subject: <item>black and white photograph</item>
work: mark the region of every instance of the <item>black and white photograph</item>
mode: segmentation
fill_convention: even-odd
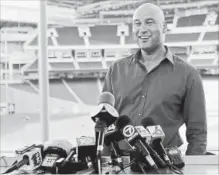
[[[0,0],[0,173],[16,175],[25,174],[96,174],[100,175],[121,174],[219,174],[219,0],[213,0]]]

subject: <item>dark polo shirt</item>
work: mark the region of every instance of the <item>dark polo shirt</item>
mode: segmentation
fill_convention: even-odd
[[[181,126],[185,123],[186,125],[186,134],[188,145],[186,154],[204,154],[206,150],[207,128],[204,93],[202,81],[198,71],[186,62],[171,53],[166,46],[167,52],[164,59],[152,70],[149,73],[140,59],[140,50],[133,55],[119,60],[113,63],[106,76],[103,91],[110,91],[115,97],[115,107],[120,115],[126,115],[130,117],[134,125],[141,125],[141,120],[147,117],[152,118],[154,122],[162,127],[166,135],[163,143],[165,147],[173,145],[180,147],[183,143],[178,131]],[[128,146],[123,140],[119,146],[124,149],[128,149]]]

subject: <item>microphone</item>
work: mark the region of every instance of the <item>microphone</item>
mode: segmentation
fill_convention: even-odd
[[[101,156],[103,149],[103,147],[105,132],[107,128],[108,127],[115,122],[119,115],[115,108],[114,109],[115,100],[114,96],[109,92],[105,92],[101,93],[99,98],[98,105],[95,109],[91,115],[91,119],[96,123],[95,127],[97,144],[97,152],[96,152],[98,163],[98,172],[100,175],[102,171],[101,164]]]
[[[59,170],[58,169],[56,165],[61,163],[59,162],[64,159],[69,155],[71,151],[72,145],[71,143],[65,140],[59,139],[56,140],[53,140],[45,142],[43,151],[45,156],[40,168],[43,170],[47,172],[54,173],[58,173]]]
[[[117,111],[114,107],[115,103],[115,99],[113,95],[109,92],[104,92],[100,94],[100,96],[98,100],[98,105],[96,106],[91,114],[91,118],[95,123],[96,121],[96,119],[99,118],[99,120],[104,121],[108,127],[116,121],[119,115]]]
[[[111,154],[111,164],[114,165],[118,165],[122,170],[124,167],[124,166],[122,162],[122,156],[121,158],[122,152],[120,148],[119,149],[118,141],[123,140],[124,138],[124,137],[118,129],[114,129],[114,130],[109,131],[105,134],[105,138],[104,143],[105,145],[110,146]]]
[[[66,174],[64,173],[69,171],[69,170],[64,172],[64,171],[61,170],[66,169],[67,169],[68,165],[70,162],[73,156],[76,155],[76,147],[73,147],[70,152],[68,156],[60,162],[59,161],[57,165],[59,168],[59,173]]]
[[[11,173],[12,172],[21,168],[25,171],[32,171],[36,169],[41,165],[42,161],[42,152],[43,146],[41,145],[37,145],[33,144],[33,145],[25,147],[15,151],[16,155],[17,163],[15,164],[4,172],[3,174]]]
[[[78,160],[82,161],[80,162],[85,162],[87,164],[87,168],[95,172],[97,171],[96,156],[96,149],[95,138],[93,137],[83,136],[79,138],[76,138],[77,144],[77,150]]]
[[[155,161],[155,162],[158,166],[159,167],[163,168],[166,167],[166,164],[157,153],[153,148],[149,145],[151,141],[151,135],[148,130],[147,130],[142,126],[136,126],[134,127],[138,130],[137,131],[142,138],[146,140],[145,141],[146,146],[148,149],[152,157]]]
[[[164,147],[162,143],[165,137],[165,134],[162,129],[160,125],[155,125],[153,119],[151,118],[146,118],[142,120],[142,125],[150,132],[151,136],[151,144],[152,146],[156,151],[163,159],[168,166],[172,164],[165,148]]]
[[[116,128],[118,128],[120,130],[124,137],[126,141],[134,151],[136,149],[138,153],[140,153],[144,158],[151,168],[152,168],[158,173],[159,173],[158,168],[156,164],[150,155],[150,154],[144,142],[144,141],[139,134],[136,128],[133,126],[129,117],[124,115],[125,116],[120,116],[116,122]]]

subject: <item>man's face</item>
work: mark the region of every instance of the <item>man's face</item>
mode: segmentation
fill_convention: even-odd
[[[156,11],[148,9],[140,9],[134,14],[133,21],[133,30],[134,38],[141,49],[145,50],[146,51],[150,51],[154,49],[163,43],[164,32],[163,31],[164,21]]]

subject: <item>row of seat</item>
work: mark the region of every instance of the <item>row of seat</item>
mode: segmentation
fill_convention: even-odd
[[[91,37],[87,34],[89,43],[91,46],[96,45],[101,45],[105,44],[109,45],[114,44],[120,44],[120,36],[117,36],[117,25],[98,25],[94,26],[88,28],[90,28]],[[70,27],[68,27],[56,28],[57,35],[54,35],[58,45],[65,46],[76,46],[85,45],[85,42],[82,36],[79,35],[79,31],[78,27],[74,26]],[[169,43],[172,42],[193,42],[197,41],[201,33],[200,32],[197,32],[193,33],[182,33],[172,34],[170,33],[166,35],[165,42]],[[203,21],[201,19],[206,15],[195,15],[198,17],[193,17],[189,18],[185,17],[179,19],[180,23],[177,23],[177,27],[190,27],[194,25],[195,26],[202,26]],[[125,37],[125,44],[135,44],[135,41],[133,40],[132,31],[132,24],[128,24],[128,35],[124,33]],[[218,32],[206,32],[203,38],[203,41],[216,40],[218,37]],[[38,43],[37,35],[29,44],[31,46],[36,46]],[[53,41],[52,41],[51,37],[48,37],[48,45],[54,45]],[[196,18],[197,18],[201,20],[195,20]],[[217,20],[218,22],[218,17]]]
[[[116,44],[120,44],[120,37],[116,35],[116,26],[105,26],[103,27],[97,27],[97,29],[89,39],[89,43],[91,46],[96,45],[103,45],[103,44],[107,45]],[[56,39],[59,46],[81,46],[85,45],[84,39],[78,35],[77,27],[68,27],[66,28],[59,28],[60,34]],[[197,33],[188,33],[170,34],[166,34],[165,42],[169,43],[188,42],[196,42],[198,39],[201,33],[199,32],[195,32]],[[206,32],[204,36],[203,41],[217,40],[218,36],[218,32]],[[130,35],[129,36],[125,36],[125,44],[134,44],[136,43],[133,38],[131,31],[129,31]],[[30,46],[35,46],[39,43],[38,42],[37,36],[30,44]],[[54,45],[51,38],[48,38],[48,45],[52,46],[53,45]],[[109,27],[115,29],[113,30],[108,30]],[[64,31],[69,31],[67,32]]]
[[[104,79],[86,78],[82,78],[78,79],[68,79],[64,80],[68,87],[64,84],[62,79],[50,79],[49,82],[49,87],[50,97],[63,100],[72,102],[77,103],[81,102],[87,105],[93,105],[97,104],[97,101],[100,94],[100,88],[102,88],[103,80]],[[19,83],[11,84],[10,83],[9,88],[14,89],[14,91],[19,91],[20,93],[25,95],[25,93],[34,95],[34,94],[38,94],[37,89],[39,89],[39,85],[38,80],[30,80],[30,83]],[[13,102],[13,93],[10,93],[8,99]],[[6,101],[6,96],[5,95],[0,97],[2,102]],[[1,89],[2,93],[5,89],[5,86],[1,84]],[[73,93],[71,93],[69,89],[67,88],[70,88]],[[22,97],[23,100],[25,100],[25,97]],[[31,82],[32,86],[30,84]],[[30,103],[32,103],[31,100]],[[97,86],[102,86],[100,87]],[[88,89],[89,86],[89,91]],[[21,92],[26,92],[24,93]]]

